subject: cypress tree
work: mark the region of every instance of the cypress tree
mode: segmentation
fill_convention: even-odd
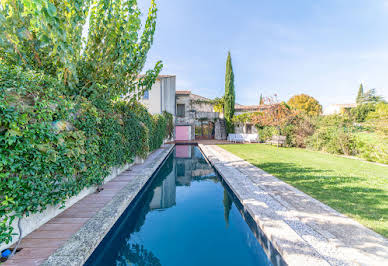
[[[361,83],[359,88],[357,96],[356,101],[357,104],[361,104],[363,102],[364,94],[363,87],[362,83]]]
[[[224,115],[227,123],[227,127],[228,133],[233,132],[233,128],[232,119],[234,115],[235,105],[235,96],[234,79],[234,75],[232,66],[231,55],[229,50],[226,63],[225,84],[225,92]]]
[[[263,105],[264,103],[263,99],[262,94],[260,94],[260,98],[259,105]]]

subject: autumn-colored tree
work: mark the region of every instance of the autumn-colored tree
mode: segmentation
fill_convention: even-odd
[[[274,126],[279,127],[285,124],[289,119],[297,114],[297,112],[293,110],[284,102],[278,101],[277,96],[275,95],[271,97],[266,97],[263,99],[264,105],[261,111],[252,114],[252,122],[257,125],[264,127],[265,126]]]
[[[314,116],[321,114],[322,110],[322,107],[316,99],[308,95],[304,94],[300,94],[292,97],[291,97],[287,103],[290,107],[298,111],[300,111],[306,113],[307,115]]]

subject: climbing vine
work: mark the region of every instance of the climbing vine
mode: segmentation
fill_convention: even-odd
[[[63,94],[64,84],[55,78],[32,70],[26,71],[20,67],[10,68],[0,64],[0,206],[0,243],[12,241],[12,223],[15,219],[45,210],[50,205],[63,205],[67,199],[77,194],[84,188],[101,184],[112,168],[132,162],[136,155],[144,157],[151,151],[159,147],[168,135],[167,126],[172,123],[172,116],[168,114],[151,116],[142,105],[125,101],[107,102],[102,105],[103,100],[97,97],[88,99],[84,97],[74,97]]]

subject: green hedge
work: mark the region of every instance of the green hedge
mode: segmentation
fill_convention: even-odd
[[[145,108],[138,103],[134,104],[121,101],[116,102],[106,101],[98,97],[88,99],[66,96],[64,87],[54,78],[38,73],[6,68],[0,64],[0,215],[0,242],[10,243],[12,236],[11,222],[16,218],[43,211],[50,205],[64,204],[67,199],[78,194],[84,188],[101,184],[112,168],[131,163],[136,155],[144,157],[151,151],[157,149],[170,134],[167,129],[172,122],[172,116],[168,114],[150,116]]]

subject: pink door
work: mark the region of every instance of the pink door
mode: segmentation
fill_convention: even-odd
[[[176,126],[175,129],[175,139],[178,140],[190,140],[190,126]]]

